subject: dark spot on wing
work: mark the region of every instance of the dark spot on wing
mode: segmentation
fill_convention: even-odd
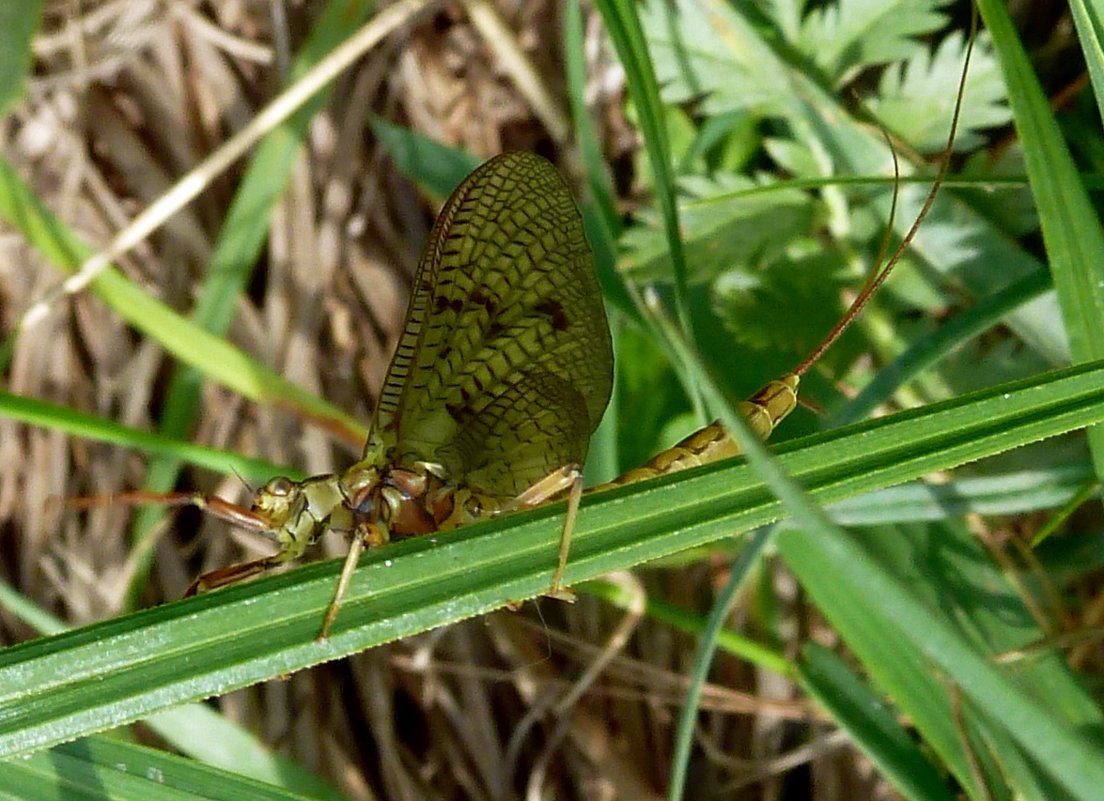
[[[566,330],[568,322],[563,306],[560,302],[554,299],[545,299],[541,303],[534,307],[536,311],[548,318],[555,330],[560,331]]]
[[[489,314],[493,316],[497,309],[498,305],[494,297],[489,295],[477,287],[470,293],[469,298],[474,303],[483,306]]]
[[[461,312],[464,306],[463,301],[457,298],[450,300],[442,295],[438,295],[435,300],[435,312],[440,313],[450,308],[453,312]]]

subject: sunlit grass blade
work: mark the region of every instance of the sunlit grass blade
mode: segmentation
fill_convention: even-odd
[[[657,80],[638,15],[638,6],[627,0],[599,0],[597,5],[625,71],[629,91],[636,107],[653,175],[657,202],[660,207],[673,270],[676,310],[680,326],[687,337],[693,341],[693,326],[688,297],[687,269],[679,223],[679,213],[674,192],[675,183],[670,149]],[[691,387],[691,399],[697,407],[698,395]]]
[[[0,391],[0,417],[68,433],[77,437],[135,449],[151,454],[164,456],[197,466],[229,474],[235,473],[251,481],[262,481],[281,471],[291,476],[301,475],[295,468],[280,468],[267,461],[254,459],[232,452],[200,445],[154,433],[145,432],[63,406]]]
[[[143,725],[178,751],[212,767],[232,771],[236,774],[333,801],[338,801],[341,797],[315,775],[292,760],[271,750],[240,725],[223,716],[205,703],[178,705],[143,718]],[[57,634],[71,629],[63,622],[41,608],[4,582],[0,581],[0,606],[43,634]],[[9,787],[5,780],[12,775],[4,773],[12,761],[0,761],[0,782]],[[89,753],[90,761],[97,763],[103,752]],[[108,768],[119,763],[108,763]]]
[[[1083,693],[1079,703],[1061,705],[1035,695],[1046,683],[1024,682],[1025,677],[994,664],[993,655],[970,639],[954,621],[917,597],[914,585],[895,576],[875,555],[863,547],[861,537],[830,526],[780,532],[779,551],[817,604],[874,676],[890,690],[964,786],[979,794],[955,719],[963,713],[969,730],[986,720],[992,727],[987,745],[1006,769],[1016,764],[1019,749],[1031,754],[1031,765],[1078,799],[1093,799],[1104,776],[1104,743],[1078,732],[1081,726],[1099,726],[1099,708]],[[1077,688],[1077,683],[1058,659],[1047,666],[1066,673],[1066,687]],[[956,695],[966,700],[969,712],[955,713]],[[937,601],[938,609],[945,610],[945,603]]]
[[[1024,147],[1025,164],[1038,211],[1050,269],[1057,289],[1074,362],[1104,358],[1104,264],[1099,257],[1104,251],[1104,233],[1096,210],[1090,200],[1033,68],[1014,28],[1006,5],[998,0],[978,0],[978,5],[1000,58],[1019,137]],[[1098,475],[1104,478],[1104,427],[1088,431]]]
[[[338,563],[328,562],[155,608],[55,637],[19,645],[0,653],[0,754],[12,755],[128,722],[170,705],[226,691],[491,610],[546,591],[559,540],[562,509],[554,505],[431,537],[414,538],[367,554],[356,572],[331,639],[317,642],[318,621],[331,600]],[[1104,419],[1104,364],[1081,366],[781,447],[778,463],[821,503],[903,481]],[[576,583],[743,531],[778,518],[783,510],[746,464],[731,461],[587,498],[576,531],[567,581]]]
[[[91,737],[42,751],[25,759],[0,762],[0,778],[6,796],[24,801],[54,801],[59,798],[109,798],[115,801],[144,801],[154,798],[164,801],[195,801],[232,798],[238,801],[308,801],[312,799],[341,800],[341,795],[316,782],[309,796],[272,784],[266,784],[166,752],[111,738]]]

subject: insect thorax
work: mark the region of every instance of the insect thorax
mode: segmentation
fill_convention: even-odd
[[[367,456],[340,474],[322,474],[297,483],[283,477],[274,478],[259,489],[254,497],[252,510],[269,520],[269,534],[280,547],[280,561],[295,559],[329,530],[360,539],[367,548],[381,545],[393,539],[447,530],[499,512],[499,500],[465,486],[447,482],[441,465],[418,461],[408,468],[379,462],[374,456]]]
[[[391,538],[411,536],[447,530],[496,513],[499,509],[499,501],[465,485],[450,482],[442,465],[425,461],[415,461],[409,466],[386,465],[379,467],[365,460],[348,469],[341,479],[356,533],[369,546],[381,544]]]

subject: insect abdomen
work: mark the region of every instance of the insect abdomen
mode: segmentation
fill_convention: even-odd
[[[600,488],[619,486],[739,455],[740,447],[718,420],[654,457],[644,465],[629,471]],[[796,406],[799,376],[790,374],[767,384],[750,398],[738,404],[738,411],[761,438],[767,439],[774,429]]]

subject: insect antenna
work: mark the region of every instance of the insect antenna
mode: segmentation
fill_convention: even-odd
[[[212,516],[249,530],[263,532],[271,528],[271,523],[267,518],[246,507],[234,504],[219,497],[198,492],[156,492],[141,490],[133,490],[117,493],[65,498],[63,502],[68,509],[85,510],[110,506],[161,506],[171,508],[193,507]]]
[[[951,157],[959,123],[969,66],[977,31],[977,12],[975,7],[971,20],[971,31],[961,74],[947,142],[940,159],[940,165],[924,203],[909,229],[888,260],[881,266],[875,266],[862,289],[839,320],[828,333],[791,372],[793,376],[802,376],[837,341],[863,310],[873,295],[884,283],[914,239],[921,225],[931,209],[949,170]],[[897,196],[894,192],[888,225],[875,265],[881,265],[891,237],[897,205]],[[900,183],[899,163],[896,151],[891,142],[890,150],[893,160],[895,183]],[[889,138],[883,129],[883,137]]]

